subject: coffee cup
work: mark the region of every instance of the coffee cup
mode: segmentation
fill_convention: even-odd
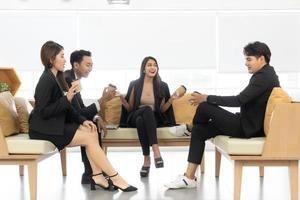
[[[183,96],[186,92],[186,87],[183,85],[182,85],[176,89],[175,94],[178,98],[179,97]]]
[[[108,91],[113,91],[117,90],[117,87],[115,85],[111,84],[109,84],[107,90]]]
[[[80,92],[82,88],[81,85],[79,78],[78,80],[74,80],[71,84],[72,86],[76,85],[77,86],[76,89],[75,93],[76,93]]]

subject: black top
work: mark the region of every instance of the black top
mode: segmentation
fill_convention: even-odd
[[[82,124],[86,119],[78,113],[75,110],[67,99],[56,78],[52,72],[48,69],[43,72],[36,87],[34,96],[35,100],[35,106],[33,110],[30,115],[29,124],[31,130],[36,131],[42,134],[51,135],[63,135],[64,133],[65,123],[74,123]]]
[[[206,102],[213,104],[221,106],[234,107],[240,107],[240,117],[241,125],[246,136],[246,137],[263,136],[264,134],[263,129],[263,125],[266,107],[268,99],[274,87],[280,87],[280,84],[274,68],[267,64],[261,69],[254,74],[252,76],[247,87],[237,96],[221,96],[209,95]]]
[[[84,116],[89,120],[93,120],[93,118],[98,112],[95,103],[92,104],[88,106],[85,106],[82,99],[80,92],[76,94],[72,100],[72,105],[80,114]],[[72,69],[70,70],[66,70],[64,73],[66,81],[70,87],[72,82],[76,79],[74,70]]]
[[[167,83],[161,81],[161,93],[162,93],[161,97],[158,93],[158,91],[154,90],[155,110],[155,115],[158,127],[165,126],[173,126],[176,124],[172,105],[165,111],[167,112],[162,113],[160,107],[162,101],[164,97],[166,102],[170,99],[170,94],[169,89]],[[128,113],[124,106],[122,106],[122,110],[120,122],[120,126],[123,127],[128,127],[130,126],[128,122],[129,122],[130,118],[135,111],[139,108],[140,104],[140,100],[141,98],[144,81],[143,79],[136,79],[138,80],[131,81],[125,98],[128,102],[129,101],[130,95],[133,88],[134,88],[134,104],[132,110]]]

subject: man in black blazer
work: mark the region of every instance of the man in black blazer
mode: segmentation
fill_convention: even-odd
[[[261,42],[253,42],[255,43],[250,43],[244,47],[244,53],[246,61],[245,65],[246,65],[250,74],[253,74],[247,86],[237,96],[226,96],[206,95],[194,92],[190,100],[191,104],[198,106],[196,113],[193,120],[193,125],[188,158],[188,166],[184,175],[179,176],[176,180],[164,185],[167,187],[175,189],[178,188],[189,188],[196,187],[196,182],[195,173],[198,166],[201,162],[205,146],[205,141],[210,138],[220,135],[226,135],[234,137],[244,138],[264,136],[263,125],[264,118],[267,102],[273,88],[280,86],[279,81],[274,68],[269,65],[271,54],[269,47],[265,44]],[[220,107],[220,106],[231,107],[240,107],[240,113],[232,113]]]
[[[91,52],[84,50],[77,50],[72,53],[70,57],[70,61],[72,68],[71,70],[67,70],[64,72],[65,78],[70,87],[74,80],[80,80],[82,77],[87,78],[90,72],[92,71],[93,63],[91,56]],[[89,120],[96,122],[100,120],[100,116],[96,114],[100,112],[101,105],[113,98],[115,94],[113,91],[108,91],[107,92],[105,88],[103,92],[101,97],[94,103],[86,107],[79,92],[75,95],[72,101],[72,105],[78,112]],[[84,171],[81,182],[83,184],[89,184],[91,175],[92,174],[92,170],[85,151],[85,147],[81,147],[82,160],[84,164]],[[99,145],[101,145],[101,137],[99,134]],[[100,128],[98,125],[98,129]]]

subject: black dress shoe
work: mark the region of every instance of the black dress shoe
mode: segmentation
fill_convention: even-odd
[[[83,173],[82,175],[81,184],[90,184],[91,182],[91,174],[89,174]]]
[[[124,192],[129,192],[136,191],[137,189],[136,187],[129,185],[129,186],[125,188],[121,188],[113,183],[112,179],[111,178],[119,175],[118,174],[117,172],[116,174],[115,174],[111,176],[107,176],[107,178],[109,185],[112,185],[114,189],[117,189],[115,190],[119,189],[123,191]]]
[[[96,190],[96,186],[103,188],[105,190],[114,191],[118,189],[114,187],[111,181],[108,181],[108,186],[104,186],[96,183],[92,177],[100,175],[103,175],[103,173],[99,173],[97,174],[93,174],[90,178],[91,190]]]
[[[155,167],[158,168],[163,168],[164,167],[164,163],[162,157],[157,157],[159,158],[154,158],[155,163]]]
[[[143,177],[148,177],[150,169],[150,166],[142,166],[141,170],[140,171],[140,176]]]

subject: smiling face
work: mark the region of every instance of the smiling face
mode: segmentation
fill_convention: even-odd
[[[63,72],[64,71],[64,67],[66,62],[66,60],[64,56],[64,50],[61,50],[55,57],[53,61],[52,62],[52,68],[57,69],[55,70]]]
[[[144,70],[145,76],[149,77],[150,78],[154,78],[156,75],[158,71],[158,67],[156,62],[154,61],[156,60],[150,59],[149,59],[146,64]]]
[[[248,70],[248,71],[250,74],[254,74],[258,71],[265,65],[266,65],[266,63],[264,57],[265,56],[261,56],[257,58],[258,57],[252,56],[245,56],[245,65],[247,66]]]
[[[82,59],[83,60],[79,63],[75,62],[74,64],[74,68],[75,72],[78,77],[78,78],[85,77],[85,78],[88,77],[89,74],[92,70],[93,66],[93,62],[91,57],[89,56],[83,56]]]

